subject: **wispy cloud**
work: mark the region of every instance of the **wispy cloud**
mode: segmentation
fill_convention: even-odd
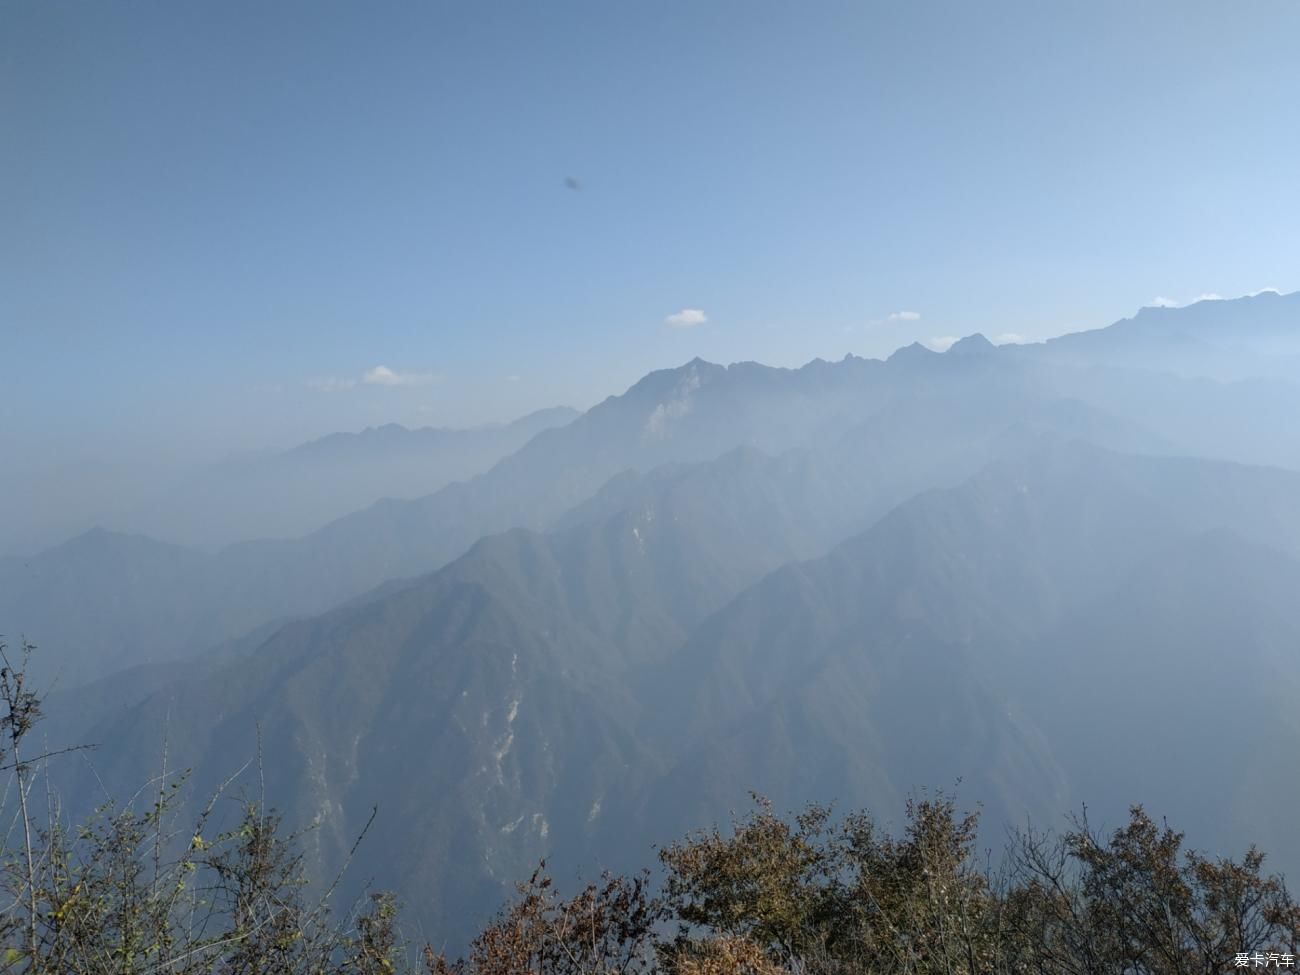
[[[995,336],[992,343],[996,345],[1013,344],[1023,344],[1027,341],[1024,336],[1018,333],[1010,332],[1006,332]]]
[[[1162,296],[1154,297],[1150,306],[1164,308],[1181,308],[1204,301],[1212,301],[1225,300],[1222,295],[1212,292],[1205,292],[1192,299],[1183,301]],[[1256,292],[1251,295],[1258,294],[1263,292]]]
[[[914,322],[919,321],[922,317],[921,313],[911,310],[898,310],[890,313],[883,317],[870,320],[866,323],[866,327],[870,328],[881,325],[890,323],[907,322]]]
[[[1229,300],[1222,295],[1214,292],[1205,292],[1190,300],[1180,301],[1157,295],[1152,304],[1157,307],[1181,308],[1204,301],[1212,301]],[[1277,288],[1269,286],[1254,291],[1245,293],[1240,297],[1256,297],[1263,294],[1282,294]]]
[[[365,371],[358,377],[337,377],[333,376],[317,377],[308,380],[306,386],[324,392],[335,392],[349,390],[363,385],[385,387],[405,387],[429,385],[434,379],[434,373],[427,372],[398,371],[384,365],[379,365]]]
[[[702,309],[685,308],[677,312],[669,315],[664,320],[665,324],[673,328],[687,328],[699,326],[708,322],[708,317]]]
[[[958,337],[952,336],[940,336],[938,337],[933,337],[923,340],[922,344],[936,352],[944,352],[958,341]]]
[[[375,385],[392,387],[397,386],[414,386],[427,385],[433,381],[433,374],[425,372],[406,372],[396,371],[382,364],[364,372],[361,382],[367,385]]]

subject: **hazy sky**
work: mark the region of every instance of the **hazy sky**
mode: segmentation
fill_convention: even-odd
[[[795,365],[815,356],[880,355],[908,341],[980,331],[1033,338],[1108,323],[1155,299],[1300,288],[1300,72],[1298,0],[885,3],[641,2],[102,2],[7,0],[0,8],[0,422],[8,464],[133,447],[199,453],[278,443],[389,420],[452,425],[498,419],[558,401],[584,407],[654,368],[700,357]]]

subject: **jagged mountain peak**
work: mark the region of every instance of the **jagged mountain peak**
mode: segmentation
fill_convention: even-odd
[[[955,357],[969,357],[989,355],[996,352],[997,347],[981,333],[975,333],[960,339],[946,350],[945,355]]]
[[[941,355],[918,341],[914,341],[909,345],[899,348],[888,357],[887,361],[891,363],[902,363],[931,361]]]

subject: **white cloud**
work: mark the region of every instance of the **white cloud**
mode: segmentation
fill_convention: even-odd
[[[1162,296],[1154,297],[1150,306],[1164,308],[1182,308],[1203,301],[1214,301],[1225,300],[1222,295],[1212,292],[1205,292],[1190,300],[1182,301]],[[1262,289],[1269,292],[1275,289]],[[1252,296],[1263,292],[1254,292]]]
[[[866,328],[871,328],[889,323],[906,322],[915,322],[920,320],[922,316],[919,312],[908,310],[898,310],[890,313],[883,317],[870,320],[866,323]]]
[[[427,385],[433,381],[435,374],[424,372],[407,372],[394,370],[384,365],[379,365],[366,371],[359,377],[337,377],[333,376],[317,377],[307,380],[306,385],[310,388],[324,392],[337,392],[353,389],[360,385],[391,387],[414,386]]]
[[[936,352],[944,352],[958,341],[958,337],[952,336],[942,336],[940,337],[934,337],[924,340],[922,344]]]
[[[700,309],[685,308],[680,311],[669,315],[664,320],[667,325],[674,328],[686,328],[698,326],[707,323],[708,319],[704,311]]]
[[[1018,333],[1010,332],[998,334],[993,340],[993,344],[997,345],[1012,344],[1023,344],[1027,341],[1024,336]]]
[[[375,385],[391,387],[425,385],[433,381],[432,373],[402,372],[396,371],[384,365],[379,365],[363,373],[361,382],[368,385]]]
[[[1180,308],[1204,301],[1212,301],[1229,300],[1220,294],[1213,292],[1205,292],[1190,300],[1181,301],[1161,296],[1154,298],[1151,304],[1156,307]],[[1267,286],[1254,291],[1245,293],[1240,297],[1254,297],[1264,294],[1270,294],[1281,295],[1280,290],[1275,287]]]

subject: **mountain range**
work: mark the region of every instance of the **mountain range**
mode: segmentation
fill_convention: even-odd
[[[409,428],[393,423],[352,433],[334,433],[285,450],[235,459],[196,472],[131,513],[116,519],[112,527],[127,533],[137,533],[196,548],[214,550],[238,542],[302,536],[382,498],[413,498],[426,495],[449,483],[474,476],[521,447],[541,431],[571,422],[579,412],[564,406],[537,411],[509,423],[468,429]]]
[[[1300,868],[1300,845],[1286,815],[1300,797],[1294,758],[1300,748],[1300,452],[1300,389],[1279,369],[1247,370],[1300,333],[1300,296],[1266,296],[1157,311],[1065,343],[1001,348],[974,336],[939,354],[915,345],[882,362],[851,357],[792,370],[695,362],[653,374],[567,423],[545,429],[483,473],[417,499],[381,501],[298,538],[242,543],[208,554],[127,535],[96,531],[23,563],[0,564],[0,620],[39,639],[62,681],[47,708],[62,739],[100,745],[58,773],[67,810],[88,810],[157,774],[165,739],[169,768],[192,767],[196,801],[257,755],[269,800],[309,832],[310,868],[327,876],[343,862],[376,803],[380,814],[346,894],[371,882],[395,889],[424,926],[460,944],[541,856],[591,874],[645,862],[652,845],[725,818],[756,789],[784,808],[815,798],[895,816],[914,786],[952,787],[985,808],[991,846],[1007,825],[1050,824],[1081,804],[1112,822],[1135,800],[1186,825],[1193,845],[1229,851],[1256,841],[1284,868]],[[1230,375],[1209,375],[1174,355],[1184,345],[1240,348]]]
[[[1050,821],[1079,803],[1116,817],[1132,799],[1178,813],[1198,843],[1220,845],[1250,834],[1286,864],[1300,863],[1300,851],[1285,819],[1241,798],[1274,778],[1273,795],[1292,796],[1285,775],[1297,742],[1294,701],[1300,689],[1300,617],[1290,606],[1300,574],[1300,475],[1213,462],[1125,455],[1050,437],[991,463],[955,487],[922,492],[817,559],[786,561],[816,547],[791,516],[791,482],[752,452],[691,469],[630,508],[545,535],[520,529],[488,538],[435,574],[357,605],[283,627],[254,650],[194,676],[171,681],[88,730],[85,739],[105,743],[69,796],[81,809],[158,771],[160,744],[198,770],[193,794],[204,795],[260,749],[271,801],[313,831],[315,867],[325,875],[340,864],[376,801],[383,826],[369,841],[367,880],[402,891],[431,929],[465,937],[537,858],[623,868],[690,828],[725,818],[755,788],[786,808],[808,797],[895,811],[915,783],[960,784],[963,797],[983,804],[992,825]],[[1229,681],[1263,691],[1246,699],[1251,733],[1236,736],[1205,720]],[[1161,774],[1179,742],[1198,779]],[[1117,754],[1116,745],[1135,735],[1144,747]]]
[[[815,361],[796,371],[744,363],[723,367],[698,361],[650,375],[569,423],[545,429],[484,473],[416,499],[383,499],[300,537],[239,543],[204,556],[117,533],[94,531],[29,559],[0,559],[0,614],[10,633],[38,634],[53,652],[61,681],[75,683],[130,665],[195,652],[273,620],[322,611],[389,579],[416,575],[448,562],[483,535],[518,526],[541,530],[623,471],[712,458],[741,444],[776,454],[797,447],[823,449],[852,431],[874,440],[881,471],[906,463],[944,465],[933,438],[956,417],[988,415],[994,428],[1014,422],[1079,423],[1078,434],[1105,445],[1201,455],[1249,462],[1300,465],[1300,432],[1292,425],[1254,422],[1256,416],[1300,414],[1300,387],[1275,380],[1228,383],[1144,374],[1140,383],[1124,367],[1060,365],[974,336],[940,355],[915,345],[884,362],[849,357],[838,363]],[[1267,295],[1249,301],[1279,301],[1293,310],[1296,300]],[[335,453],[336,447],[319,445],[305,452]],[[1207,303],[1231,312],[1239,302]],[[923,476],[895,497],[926,484]],[[533,422],[563,419],[552,412]]]

